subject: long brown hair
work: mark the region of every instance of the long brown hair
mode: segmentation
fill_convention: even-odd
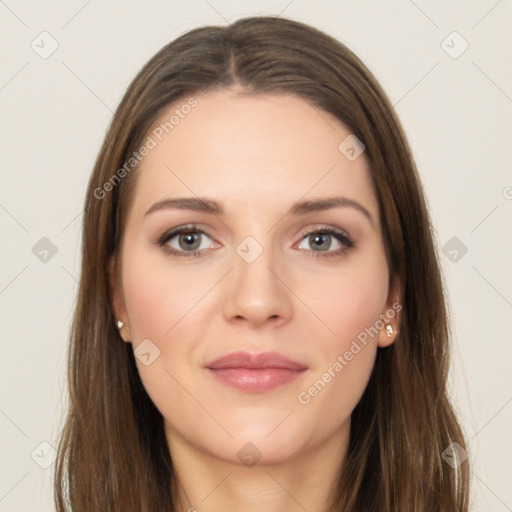
[[[170,104],[203,91],[239,86],[249,93],[293,93],[340,119],[363,143],[378,199],[390,275],[399,282],[403,291],[400,332],[392,346],[379,349],[371,379],[351,418],[351,437],[346,457],[340,464],[338,484],[332,491],[332,511],[425,511],[464,512],[468,510],[469,468],[467,460],[459,465],[446,463],[441,454],[454,442],[465,448],[464,437],[446,392],[450,335],[443,279],[434,243],[434,235],[422,186],[404,132],[388,98],[369,70],[346,46],[327,34],[302,23],[278,17],[266,16],[243,18],[225,27],[203,27],[189,31],[161,49],[142,69],[127,90],[113,118],[90,177],[83,216],[82,267],[76,308],[71,330],[68,360],[69,407],[58,447],[54,485],[55,503],[59,512],[175,510],[176,502],[174,474],[162,417],[150,399],[139,378],[131,344],[123,342],[116,329],[109,293],[107,263],[118,252],[137,167],[117,173],[143,143],[155,121]]]

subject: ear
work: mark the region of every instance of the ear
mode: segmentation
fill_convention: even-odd
[[[118,328],[117,323],[119,321],[123,322],[123,327],[118,331],[125,342],[131,342],[131,336],[124,298],[120,281],[120,277],[117,275],[116,268],[116,260],[114,255],[112,255],[107,264],[108,268],[107,267],[109,286],[109,297],[112,310],[115,318],[116,328]]]
[[[378,347],[388,347],[396,340],[401,324],[401,316],[400,312],[403,308],[402,299],[402,286],[397,277],[393,277],[389,288],[388,297],[386,303],[386,307],[381,316],[384,325],[378,334],[377,343]],[[392,329],[392,333],[388,333],[387,326],[390,325]]]

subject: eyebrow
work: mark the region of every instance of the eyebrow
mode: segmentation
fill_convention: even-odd
[[[370,212],[358,202],[352,199],[340,196],[319,199],[306,201],[300,201],[293,203],[287,213],[295,216],[304,215],[314,212],[323,211],[336,208],[350,207],[360,212],[365,216],[372,226],[375,226],[375,222]],[[165,199],[152,205],[145,214],[145,217],[156,211],[170,209],[175,209],[195,211],[220,216],[224,214],[224,208],[219,202],[210,199],[197,197],[183,197],[179,198]]]

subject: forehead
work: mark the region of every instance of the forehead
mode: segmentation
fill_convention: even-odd
[[[330,196],[340,194],[361,202],[378,218],[377,206],[370,175],[364,153],[351,162],[338,147],[352,132],[337,119],[301,97],[289,94],[243,94],[227,90],[192,95],[196,106],[187,109],[182,106],[192,104],[185,98],[172,104],[154,124],[148,135],[156,144],[142,160],[133,199],[132,213],[140,217],[153,203],[168,197],[197,196],[214,198],[225,205],[226,212],[250,211],[250,207],[284,208],[301,198]]]

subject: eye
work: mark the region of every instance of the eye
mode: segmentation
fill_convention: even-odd
[[[355,246],[355,244],[348,234],[333,228],[326,226],[317,229],[317,230],[306,232],[303,236],[306,241],[307,248],[310,252],[310,255],[314,257],[333,257],[342,255]],[[339,245],[341,245],[340,248],[333,250],[329,250],[334,240]],[[302,242],[298,249],[303,249]]]
[[[165,246],[165,249],[172,255],[185,258],[200,255],[203,250],[208,248],[208,243],[203,243],[205,238],[210,238],[205,231],[193,225],[187,225],[165,232],[158,240],[158,245]]]
[[[165,232],[157,241],[158,245],[165,248],[166,252],[178,258],[187,258],[199,256],[213,244],[209,243],[204,239],[212,239],[205,231],[195,225],[186,225]],[[298,249],[306,249],[309,255],[313,257],[332,257],[341,256],[356,245],[349,235],[344,232],[328,226],[324,226],[312,231],[305,232],[301,236],[308,247],[303,247],[304,241],[299,245]],[[333,242],[338,248],[332,249]]]

